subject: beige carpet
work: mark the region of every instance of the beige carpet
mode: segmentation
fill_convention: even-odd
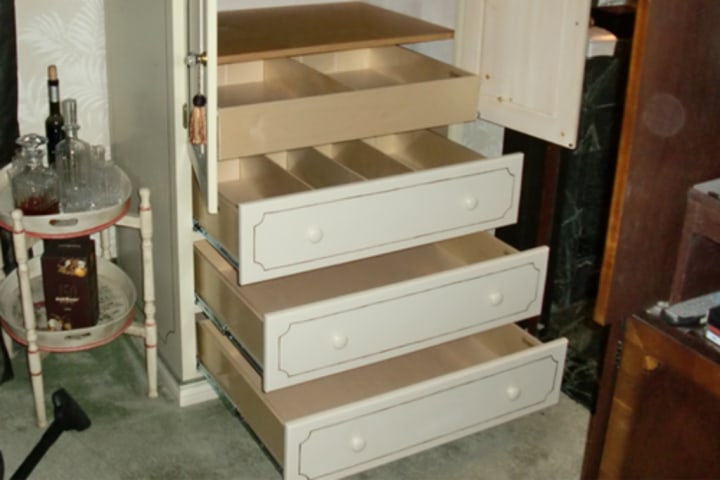
[[[44,361],[46,396],[61,386],[71,394],[89,415],[93,425],[85,432],[65,432],[37,466],[30,479],[77,480],[154,479],[281,479],[281,475],[239,420],[219,400],[180,409],[162,388],[161,397],[152,401],[144,397],[144,364],[129,338],[124,337],[111,344],[89,352],[51,355]],[[589,412],[563,394],[558,405],[537,413],[352,477],[356,479],[419,480],[490,480],[575,479],[579,477]],[[43,434],[35,425],[24,354],[21,350],[13,362],[16,378],[0,386],[0,446],[6,462],[5,480],[9,478]]]

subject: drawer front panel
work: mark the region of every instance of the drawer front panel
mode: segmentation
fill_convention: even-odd
[[[517,216],[522,163],[520,154],[415,173],[242,204],[239,208],[239,282],[243,284],[266,280],[402,249],[513,223]]]
[[[484,239],[484,247],[493,249],[492,253],[463,260],[463,265],[445,257],[461,252],[432,248],[420,247],[357,263],[248,286],[240,286],[234,281],[235,270],[208,242],[198,242],[195,247],[195,281],[197,295],[207,307],[207,313],[225,327],[262,368],[264,390],[271,391],[373,363],[534,316],[541,311],[548,254],[546,246],[511,254],[501,250],[501,243],[490,235],[477,234],[466,238],[468,248],[478,248]],[[418,271],[411,267],[406,271],[401,271],[405,264],[423,260],[437,263],[434,269]],[[274,300],[279,296],[290,299],[290,294],[279,293],[303,288],[316,293],[303,295],[291,301]],[[335,284],[350,285],[339,289]]]
[[[265,321],[264,387],[268,391],[375,362],[481,331],[534,316],[541,312],[548,250],[542,247],[537,249],[512,255],[470,266],[334,299],[320,303],[268,314]]]
[[[200,362],[235,406],[250,427],[284,469],[285,479],[341,478],[482,430],[555,404],[558,400],[567,343],[563,338],[543,345],[515,326],[511,325],[374,365],[271,393],[262,393],[260,377],[227,339],[206,320],[201,320],[198,331]]]
[[[297,470],[286,472],[286,478],[335,478],[382,463],[468,434],[551,405],[557,401],[564,356],[563,344],[553,345],[556,351],[527,352],[521,359],[499,359],[495,365],[476,371],[461,371],[455,379],[444,378],[400,392],[382,399],[373,399],[353,413],[344,412],[347,418],[341,419],[344,415],[329,415],[312,426],[289,425],[289,452],[296,454]],[[286,462],[286,469],[296,466],[294,460]]]

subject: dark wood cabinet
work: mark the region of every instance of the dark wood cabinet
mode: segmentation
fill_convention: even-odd
[[[702,327],[691,329],[673,327],[654,317],[634,315],[627,320],[622,337],[622,353],[614,389],[606,438],[600,465],[599,478],[617,479],[704,478],[720,478],[720,393],[720,347],[716,347],[704,338]]]
[[[607,450],[612,423],[609,419],[616,383],[615,346],[624,331],[617,326],[635,312],[643,310],[659,301],[669,299],[682,232],[688,190],[695,184],[720,177],[720,133],[720,42],[715,41],[720,20],[720,3],[716,0],[638,0],[620,144],[600,283],[595,312],[595,321],[608,329],[608,347],[602,366],[600,387],[590,424],[582,474],[583,478],[597,478]],[[655,418],[648,418],[660,426],[673,423],[677,412],[668,406],[663,411],[655,410]],[[669,447],[658,451],[648,450],[641,452],[649,462],[662,463]],[[662,439],[670,445],[680,445],[690,440],[671,431]],[[628,436],[625,445],[630,452],[655,432],[648,430],[639,443],[638,437]],[[637,400],[652,406],[663,393],[656,393]]]

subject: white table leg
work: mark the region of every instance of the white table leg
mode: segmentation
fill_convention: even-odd
[[[110,228],[100,231],[100,251],[102,257],[108,260],[112,260]]]
[[[23,221],[23,213],[19,210],[14,210],[12,214],[13,222],[13,240],[17,265],[17,271],[23,312],[24,324],[27,335],[27,346],[28,364],[34,397],[38,426],[42,428],[47,427],[47,419],[44,400],[44,391],[40,353],[37,343],[36,320],[31,291],[28,263],[28,251]]]
[[[157,329],[155,317],[156,312],[152,244],[152,212],[149,197],[151,192],[146,188],[140,188],[139,193],[141,198],[140,203],[140,232],[142,243],[143,277],[145,328],[145,339],[148,385],[148,396],[155,399],[158,395],[157,386]]]

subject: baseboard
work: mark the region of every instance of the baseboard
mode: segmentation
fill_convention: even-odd
[[[213,400],[218,398],[217,394],[207,380],[203,379],[199,379],[190,383],[186,383],[179,386],[178,399],[179,406],[184,407],[194,405],[208,401]]]
[[[171,396],[176,398],[180,407],[184,407],[198,404],[218,398],[217,393],[206,379],[199,374],[196,380],[180,383],[176,378],[169,370],[162,361],[158,361],[158,383],[168,390]]]

